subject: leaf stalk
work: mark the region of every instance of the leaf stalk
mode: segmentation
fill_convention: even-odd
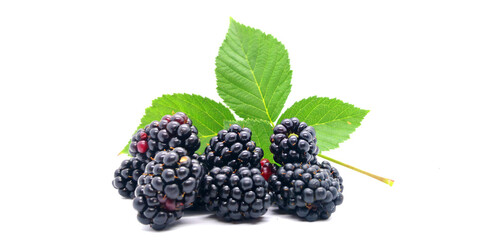
[[[318,154],[318,156],[325,159],[335,163],[351,169],[355,171],[359,172],[366,175],[378,180],[389,185],[389,186],[393,186],[394,180],[393,180],[375,175],[371,173],[365,171],[352,166],[344,163],[335,159],[329,157],[321,154]]]

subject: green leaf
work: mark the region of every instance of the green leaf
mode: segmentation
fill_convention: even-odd
[[[256,144],[257,146],[262,148],[264,153],[264,158],[267,158],[270,162],[274,162],[272,154],[269,149],[271,143],[269,140],[272,133],[273,135],[273,129],[269,122],[262,120],[247,119],[240,121],[225,121],[225,130],[232,124],[236,123],[243,127],[249,127],[252,131],[252,139]]]
[[[336,148],[340,145],[338,144],[348,139],[350,134],[354,132],[356,128],[360,126],[361,122],[369,111],[361,109],[337,99],[332,99],[324,97],[318,97],[314,96],[294,103],[290,108],[286,110],[279,120],[279,122],[286,118],[296,117],[300,120],[315,128],[317,137],[317,144],[321,152],[324,151]]]
[[[271,35],[267,35],[261,31],[241,24],[231,19],[229,30],[216,58],[216,63],[217,91],[226,104],[240,117],[246,119],[260,119],[269,122],[272,126],[280,114],[284,106],[286,100],[291,90],[291,83],[292,73],[287,51],[284,45]]]
[[[216,136],[218,132],[223,128],[225,120],[236,120],[229,109],[222,104],[208,98],[197,95],[183,94],[173,94],[171,95],[164,95],[152,101],[152,106],[145,109],[145,114],[142,118],[137,130],[146,126],[155,120],[160,120],[164,115],[171,114],[174,112],[182,112],[186,113],[198,130],[198,135],[202,144],[198,151],[202,152],[212,136]],[[120,153],[128,154],[128,149],[129,143]]]

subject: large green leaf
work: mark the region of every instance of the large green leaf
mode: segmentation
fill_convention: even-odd
[[[227,105],[239,116],[245,119],[259,119],[267,121],[273,126],[273,124],[280,114],[284,106],[286,100],[291,90],[291,81],[292,73],[289,62],[288,53],[284,45],[271,35],[268,35],[259,30],[243,25],[231,19],[229,30],[216,58],[216,63],[217,91]]]
[[[240,125],[243,127],[249,127],[252,131],[252,139],[256,144],[257,146],[262,148],[264,152],[264,158],[267,158],[270,162],[274,162],[272,154],[269,149],[271,144],[269,140],[272,133],[273,135],[273,128],[269,122],[262,120],[246,119],[248,120],[236,121],[225,121],[225,129],[227,129],[230,125],[235,123]]]
[[[290,108],[286,110],[279,120],[279,122],[286,118],[296,117],[300,120],[315,128],[317,137],[317,144],[321,152],[324,151],[336,148],[340,145],[338,144],[348,139],[350,134],[354,132],[357,127],[360,126],[362,120],[369,111],[361,109],[337,99],[332,99],[324,97],[318,97],[314,96],[294,103]]]
[[[208,98],[197,95],[183,94],[173,94],[171,95],[164,95],[152,101],[152,105],[145,110],[145,114],[142,118],[137,130],[144,127],[155,120],[160,120],[164,115],[171,114],[174,112],[182,112],[186,113],[198,130],[198,135],[202,144],[198,151],[202,153],[210,138],[214,136],[223,128],[225,120],[236,120],[229,109],[222,104],[214,101]],[[120,152],[123,153],[128,154],[128,148],[129,144]]]

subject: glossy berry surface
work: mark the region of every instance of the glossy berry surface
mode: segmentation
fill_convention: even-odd
[[[134,192],[137,186],[137,182],[139,177],[144,173],[145,167],[148,162],[140,160],[136,158],[132,158],[122,161],[122,162],[119,168],[115,170],[114,175],[114,179],[111,184],[117,189],[119,194],[124,197],[134,199]]]
[[[166,115],[162,117],[160,121],[154,121],[147,125],[144,129],[140,129],[132,136],[131,143],[129,147],[129,154],[142,160],[149,160],[155,156],[157,152],[165,150],[170,150],[176,147],[182,147],[186,149],[189,155],[192,155],[200,146],[200,141],[198,137],[198,131],[186,114],[182,112],[178,112],[172,115]]]
[[[249,128],[243,128],[239,125],[233,123],[228,130],[222,130],[218,132],[217,136],[212,137],[208,145],[205,150],[205,164],[208,170],[214,167],[218,167],[229,166],[233,169],[238,169],[241,167],[260,167],[260,161],[264,155],[263,150],[259,147],[257,147],[255,142],[251,140],[252,132]]]
[[[276,125],[273,130],[274,132],[270,138],[271,145],[270,146],[270,150],[274,156],[274,161],[282,165],[289,163],[306,163],[315,160],[316,155],[319,153],[319,149],[317,145],[316,133],[314,128],[294,117],[295,118],[286,119],[282,120],[280,124]]]
[[[228,221],[237,221],[245,219],[258,218],[266,213],[272,202],[272,197],[268,190],[268,183],[263,177],[259,169],[243,167],[235,171],[230,166],[223,166],[222,168],[214,167],[204,178],[201,189],[201,194],[207,210],[215,213],[219,217]]]
[[[196,199],[201,180],[205,174],[204,169],[200,162],[188,156],[188,150],[178,147],[170,151],[162,151],[156,154],[155,159],[146,165],[144,174],[141,175],[138,180],[138,185],[135,191],[135,198],[133,204],[134,208],[139,212],[138,218],[141,223],[150,225],[153,229],[162,229],[180,218],[183,214],[184,209],[191,207]]]
[[[194,210],[204,210],[205,205],[203,201],[200,193],[198,193],[196,198],[193,203],[193,205],[189,207],[189,209]],[[203,164],[205,160],[205,155],[200,155],[195,153],[195,154],[192,155],[192,159],[194,159],[198,161],[203,168],[204,173],[206,174],[208,171],[205,166],[205,164]],[[198,188],[201,188],[203,178],[200,182],[200,187]],[[200,189],[199,190],[200,192]]]
[[[343,203],[343,179],[339,174],[338,170],[331,166],[329,162],[325,161],[320,164],[314,163],[297,163],[293,164],[289,163],[277,170],[276,174],[272,175],[269,180],[269,186],[274,195],[274,199],[279,207],[281,209],[295,213],[298,217],[303,218],[309,221],[314,221],[320,219],[328,219],[335,211],[337,206]]]

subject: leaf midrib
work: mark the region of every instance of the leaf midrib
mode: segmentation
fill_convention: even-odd
[[[211,134],[209,135],[197,136],[202,139],[205,138],[210,138],[218,135],[216,134]]]
[[[251,73],[254,81],[260,94],[261,99],[265,109],[265,112],[268,118],[269,122],[273,127],[274,125],[269,113],[268,108],[266,105],[265,99],[264,97],[257,79],[254,73],[254,67],[253,69],[248,58],[248,56],[246,52],[245,51],[243,43],[239,37],[240,42],[239,44],[241,48],[244,55],[244,57],[248,65],[250,73]]]

